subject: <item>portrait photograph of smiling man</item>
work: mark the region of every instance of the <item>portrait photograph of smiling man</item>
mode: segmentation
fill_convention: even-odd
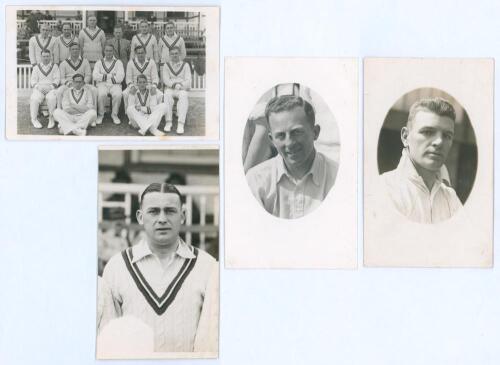
[[[281,218],[292,219],[303,217],[318,207],[334,185],[338,169],[338,158],[340,147],[337,127],[333,116],[319,96],[305,86],[297,83],[278,84],[265,94],[253,109],[246,126],[243,144],[243,163],[248,184],[254,196],[267,212]]]

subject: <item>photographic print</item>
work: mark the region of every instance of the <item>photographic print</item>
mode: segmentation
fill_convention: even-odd
[[[356,268],[356,207],[358,79],[357,62],[352,59],[303,58],[226,58],[225,109],[225,166],[230,173],[225,177],[225,198],[226,236],[225,263],[228,268]]]
[[[492,172],[493,150],[492,130],[493,126],[493,61],[485,59],[366,59],[365,64],[365,177],[364,181],[365,209],[364,259],[367,266],[479,267],[489,267],[492,263],[492,218],[493,180]]]
[[[219,149],[211,146],[194,147],[185,146],[173,149],[108,147],[99,149],[98,232],[97,359],[157,358],[213,358],[218,356],[219,285],[218,277],[219,237]]]
[[[248,184],[254,196],[267,212],[281,218],[290,219],[299,218],[309,213],[319,206],[334,185],[339,163],[340,145],[338,128],[334,117],[320,96],[306,86],[296,83],[276,85],[262,96],[256,104],[247,122],[243,139],[242,158]]]
[[[201,138],[218,138],[218,56],[219,52],[218,7],[30,7],[8,6],[7,11],[6,55],[7,75],[7,137],[23,139],[58,139],[68,137],[114,137],[127,138],[191,136]]]

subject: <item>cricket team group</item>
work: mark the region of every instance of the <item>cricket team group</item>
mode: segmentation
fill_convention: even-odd
[[[123,99],[124,109],[130,125],[142,135],[151,134],[155,136],[161,136],[169,132],[183,134],[189,105],[188,93],[192,80],[191,66],[185,61],[186,51],[184,39],[175,32],[175,23],[167,22],[165,26],[165,34],[158,39],[151,33],[148,21],[142,20],[139,25],[139,31],[130,41],[124,38],[122,28],[118,26],[114,28],[114,38],[107,39],[102,29],[97,26],[96,16],[90,16],[87,21],[87,26],[80,31],[78,36],[74,35],[70,23],[63,23],[61,36],[56,37],[50,36],[50,27],[46,24],[40,24],[40,33],[32,37],[29,42],[29,56],[32,67],[31,79],[30,114],[32,124],[36,129],[44,128],[38,117],[41,104],[45,101],[48,111],[48,129],[53,128],[57,125],[61,134],[83,136],[87,134],[87,129],[102,124],[109,98],[110,115],[114,124],[120,124],[119,110]],[[175,104],[177,119],[176,130],[173,130],[172,117]],[[164,116],[165,126],[160,131],[160,124]]]

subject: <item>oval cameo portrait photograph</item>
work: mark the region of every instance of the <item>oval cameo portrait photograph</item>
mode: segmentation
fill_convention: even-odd
[[[261,96],[250,113],[245,128],[242,147],[242,161],[249,188],[259,204],[269,213],[280,218],[291,219],[300,218],[310,213],[320,206],[334,185],[339,167],[340,139],[336,120],[321,96],[306,86],[298,83],[277,84]]]
[[[379,136],[377,158],[381,183],[397,211],[412,221],[425,224],[442,222],[448,220],[465,204],[474,184],[478,161],[478,154],[475,135],[467,112],[455,98],[444,91],[433,88],[420,88],[405,94],[398,99],[387,113]]]

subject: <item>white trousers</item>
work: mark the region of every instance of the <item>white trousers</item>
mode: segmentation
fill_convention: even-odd
[[[122,94],[121,84],[109,84],[102,82],[97,84],[98,100],[98,115],[100,116],[104,115],[106,98],[108,97],[108,94],[111,94],[112,100],[112,105],[111,110],[112,108],[111,114],[117,116],[121,102]]]
[[[52,116],[57,104],[57,97],[55,89],[50,91],[45,95],[41,92],[35,89],[34,89],[31,95],[30,100],[30,110],[31,120],[37,119],[40,104],[46,99],[47,104],[50,116]]]
[[[96,87],[92,85],[86,84],[85,83],[84,88],[91,93],[93,101],[93,106],[96,111],[97,109],[97,103],[98,91]],[[57,90],[57,107],[61,109],[62,109],[62,102],[63,96],[65,91],[69,89],[66,85],[61,85]]]
[[[185,90],[181,90],[165,89],[165,102],[168,108],[166,115],[166,121],[172,121],[172,112],[174,104],[174,98],[178,98],[177,107],[178,123],[185,124],[189,104],[188,97],[188,92]]]
[[[129,106],[127,110],[127,114],[132,125],[136,128],[138,127],[141,134],[145,134],[147,130],[153,129],[157,129],[163,116],[167,110],[167,106],[164,104],[159,104],[152,107],[152,114],[146,114],[136,110],[134,105]]]
[[[54,118],[59,124],[59,126],[64,135],[68,134],[79,128],[87,129],[89,124],[96,121],[97,115],[95,109],[88,109],[85,113],[81,114],[70,114],[59,108],[54,111]]]
[[[123,97],[125,105],[125,110],[128,110],[128,99],[130,91],[130,87],[127,87],[123,92]],[[163,94],[158,88],[156,91],[157,103],[159,104],[163,102]],[[138,90],[137,86],[136,89]]]

